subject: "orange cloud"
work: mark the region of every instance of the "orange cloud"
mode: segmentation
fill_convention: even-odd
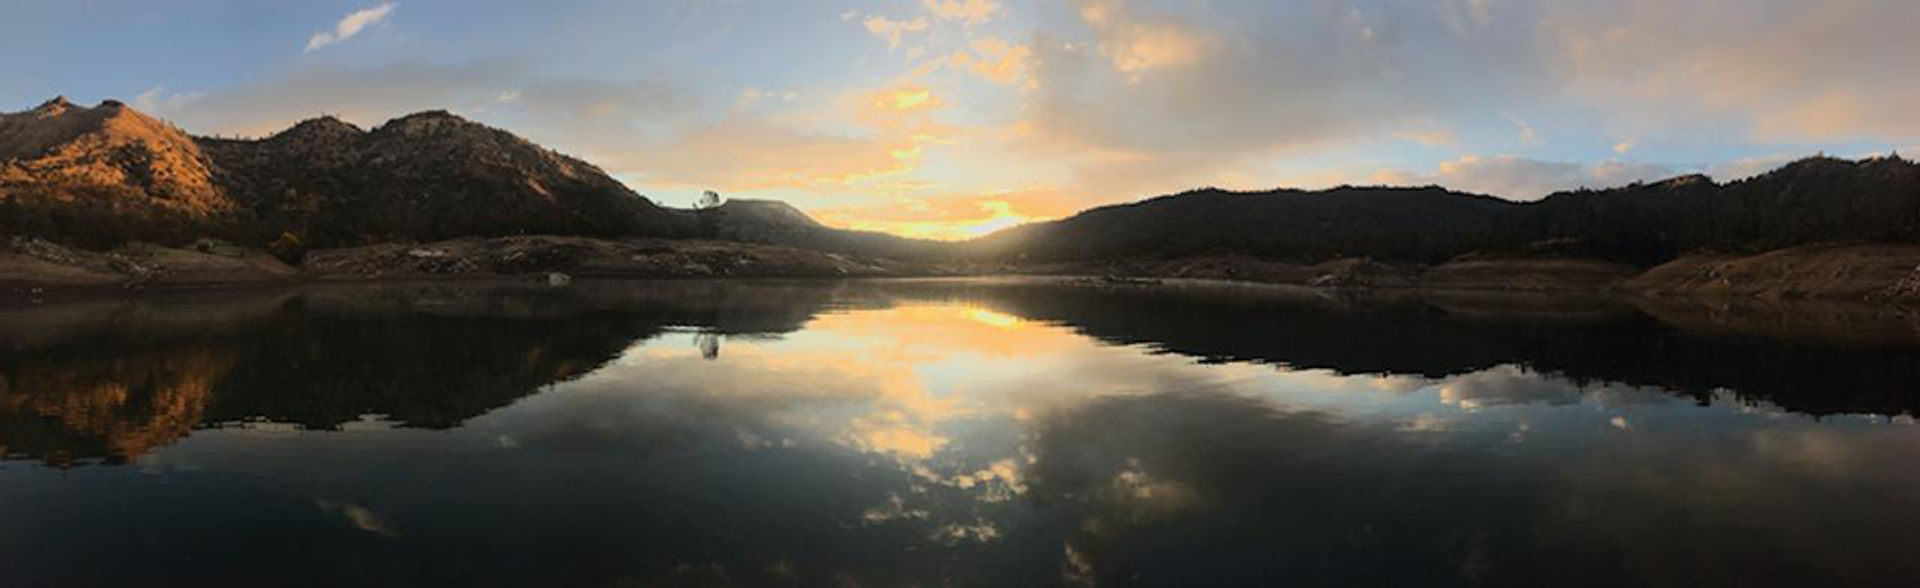
[[[905,34],[910,33],[924,32],[928,29],[929,23],[925,17],[916,17],[910,20],[902,21],[896,21],[880,16],[872,16],[863,21],[863,25],[869,33],[886,41],[890,49],[899,49]]]
[[[1424,146],[1450,146],[1458,143],[1455,134],[1448,129],[1423,129],[1404,131],[1395,134],[1396,138],[1414,142]]]
[[[981,23],[989,20],[996,14],[1002,11],[1002,6],[993,0],[922,0],[923,6],[937,17],[944,19],[962,19],[969,25]]]
[[[1151,69],[1185,65],[1199,61],[1210,39],[1198,30],[1173,20],[1135,15],[1122,0],[1088,0],[1081,3],[1080,16],[1100,36],[1099,49],[1119,72],[1136,75]]]
[[[948,62],[952,67],[977,74],[989,81],[999,84],[1010,84],[1028,76],[1028,61],[1032,54],[1031,48],[1021,45],[1015,45],[996,37],[983,37],[972,41],[970,45],[971,53],[967,50],[958,50],[949,55]]]
[[[927,86],[911,83],[900,83],[865,94],[861,107],[856,110],[855,115],[862,122],[878,128],[925,128],[931,122],[927,117],[931,112],[945,107],[946,103]]]

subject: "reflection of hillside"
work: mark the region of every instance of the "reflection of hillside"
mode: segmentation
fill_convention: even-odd
[[[448,286],[318,289],[293,296],[279,294],[215,305],[158,302],[92,303],[82,312],[70,307],[8,310],[8,316],[34,328],[14,344],[0,347],[0,452],[63,464],[86,459],[126,460],[181,438],[197,426],[258,419],[326,430],[374,413],[408,427],[449,428],[558,382],[578,377],[613,359],[634,342],[682,325],[720,334],[752,335],[796,330],[828,303],[832,289],[770,282],[746,287],[688,282],[647,288],[507,289]]]
[[[30,455],[63,465],[82,458],[101,458],[118,461],[139,455],[187,435],[203,418],[214,382],[231,368],[236,358],[228,351],[200,345],[113,355],[111,361],[95,361],[91,358],[36,358],[32,361],[9,361],[0,365],[0,451],[7,455]]]
[[[212,422],[262,418],[316,428],[334,428],[365,414],[381,414],[403,425],[434,428],[449,427],[525,396],[548,384],[576,377],[612,359],[638,336],[650,335],[646,325],[635,325],[614,317],[588,317],[583,320],[523,320],[414,315],[364,317],[312,316],[254,334],[250,355],[219,383],[209,415]]]
[[[907,290],[912,297],[942,298],[961,295],[1029,319],[1065,323],[1092,337],[1119,344],[1142,344],[1179,354],[1220,361],[1255,361],[1352,373],[1409,374],[1436,377],[1474,372],[1512,363],[1582,382],[1603,381],[1662,387],[1704,401],[1720,388],[1802,413],[1913,413],[1920,408],[1920,340],[1905,323],[1879,315],[1885,309],[1798,305],[1782,308],[1731,305],[1720,308],[1710,321],[1657,306],[1652,312],[1617,304],[1565,308],[1528,306],[1529,300],[1460,301],[1404,295],[1339,299],[1279,291],[1213,288],[1077,288],[1069,292],[1036,284],[1009,283],[990,288],[924,283]]]

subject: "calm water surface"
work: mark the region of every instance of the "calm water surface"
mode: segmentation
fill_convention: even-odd
[[[100,303],[0,310],[0,586],[253,585],[1322,585],[1911,585],[1920,541],[1920,432],[1910,415],[1920,402],[1920,339],[1908,319],[1890,310],[1660,306],[1473,299],[1352,299],[1247,288],[1107,288],[1014,281],[593,285],[535,292],[438,287],[322,290],[194,303]]]

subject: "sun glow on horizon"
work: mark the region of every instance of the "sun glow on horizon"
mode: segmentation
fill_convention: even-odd
[[[1005,200],[984,200],[971,203],[977,210],[973,213],[933,219],[894,219],[886,214],[863,216],[858,212],[826,211],[820,220],[827,225],[844,229],[881,232],[911,238],[945,241],[961,241],[987,235],[997,231],[1029,223],[1053,220],[1054,216],[1031,216],[1016,210],[1013,203]],[[896,212],[908,215],[925,209],[916,203],[909,201],[898,204]]]

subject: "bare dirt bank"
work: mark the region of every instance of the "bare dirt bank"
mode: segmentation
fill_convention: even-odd
[[[780,246],[718,241],[632,239],[615,241],[575,237],[520,236],[496,238],[469,238],[422,244],[383,244],[308,252],[296,267],[262,251],[207,241],[188,249],[135,245],[104,252],[77,250],[34,239],[17,238],[0,243],[0,298],[21,302],[110,296],[129,291],[156,291],[249,289],[307,283],[521,279],[564,284],[576,278],[807,278],[866,277],[913,274],[925,268]]]
[[[1433,266],[1387,263],[1363,259],[1343,259],[1310,265],[1268,261],[1245,256],[1226,255],[1171,259],[1040,264],[1016,268],[1018,273],[1239,281],[1341,289],[1411,289],[1694,298],[1819,299],[1885,302],[1920,302],[1920,245],[1832,244],[1789,248],[1751,255],[1693,254],[1645,270],[1626,264],[1593,259],[1547,256],[1467,256]]]
[[[1691,255],[1654,267],[1620,285],[1626,291],[1653,296],[1747,297],[1772,299],[1815,298],[1870,300],[1920,300],[1920,245],[1815,245],[1782,249],[1749,256],[1711,255]]]

